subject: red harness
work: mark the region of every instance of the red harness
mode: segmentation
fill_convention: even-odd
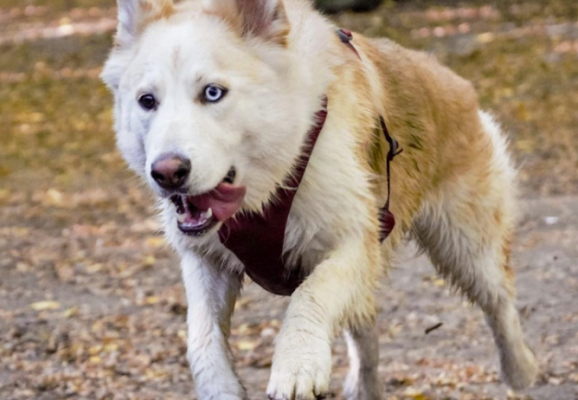
[[[243,213],[226,221],[219,231],[219,237],[224,246],[234,253],[245,266],[245,271],[250,278],[266,290],[274,294],[290,296],[307,277],[307,272],[300,264],[296,265],[286,266],[283,257],[283,249],[286,226],[293,201],[303,177],[316,142],[327,118],[327,97],[323,97],[322,108],[315,114],[315,123],[309,132],[302,153],[297,161],[294,173],[285,179],[283,185],[278,187],[274,200],[264,210],[263,214],[253,213]],[[380,117],[381,128],[390,147],[387,157],[387,185],[388,195],[386,203],[380,210],[380,243],[387,238],[395,226],[395,219],[389,208],[390,186],[390,163],[393,159],[399,153],[397,143],[389,134],[383,118]],[[346,31],[338,31],[340,39],[349,46],[359,55],[353,46],[349,43],[352,39],[351,34]]]

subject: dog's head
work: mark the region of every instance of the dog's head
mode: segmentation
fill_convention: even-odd
[[[167,203],[172,200],[172,209],[181,231],[191,236],[203,236],[240,210],[260,210],[289,171],[296,158],[315,111],[308,86],[311,79],[289,43],[291,27],[281,0],[198,0],[173,4],[172,0],[118,0],[119,24],[115,46],[101,76],[115,95],[115,124],[118,146],[131,167],[145,178],[157,194]]]

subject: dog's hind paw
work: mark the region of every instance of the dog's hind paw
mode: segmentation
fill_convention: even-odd
[[[301,344],[300,348],[296,346],[288,347],[280,346],[286,350],[275,356],[273,363],[271,375],[267,391],[270,400],[316,400],[325,398],[329,389],[329,381],[332,363],[329,343],[321,342],[311,343],[311,341],[296,340],[294,344]],[[309,344],[303,347],[303,343]]]
[[[526,388],[532,386],[536,379],[539,372],[539,366],[534,354],[529,348],[522,344],[522,346],[511,354],[503,355],[501,362],[501,376],[505,383],[515,390],[521,390]]]

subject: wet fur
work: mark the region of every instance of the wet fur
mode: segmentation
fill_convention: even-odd
[[[313,272],[293,295],[277,343],[267,394],[273,399],[312,399],[327,392],[331,367],[331,343],[336,333],[345,328],[351,332],[348,336],[352,365],[345,391],[348,399],[380,399],[377,371],[374,294],[379,277],[387,272],[396,248],[409,233],[429,255],[439,272],[484,310],[500,354],[503,380],[516,389],[530,385],[537,375],[537,362],[524,341],[514,303],[513,276],[508,262],[516,211],[515,175],[500,128],[489,115],[481,112],[472,86],[425,54],[407,50],[386,39],[370,40],[356,34],[354,42],[361,60],[337,39],[334,26],[301,0],[211,0],[174,3],[167,0],[119,0],[119,29],[114,48],[102,76],[115,95],[116,128],[119,147],[131,167],[150,181],[150,164],[161,152],[178,151],[192,159],[193,173],[187,186],[194,194],[213,189],[232,164],[238,167],[239,182],[247,186],[244,210],[259,211],[272,199],[276,187],[289,174],[324,94],[329,97],[329,115],[292,208],[286,231],[285,251],[290,263],[300,258]],[[215,232],[197,240],[178,232],[173,205],[161,199],[159,203],[168,240],[180,255],[189,305],[188,353],[199,399],[246,399],[246,392],[235,373],[228,343],[230,317],[241,286],[243,265],[219,243]],[[375,125],[380,114],[404,151],[394,162],[391,176],[396,230],[382,246],[378,245],[377,210],[385,200],[385,156],[388,147]],[[194,99],[205,80],[222,79],[230,86],[232,98],[215,107],[204,107]],[[143,87],[163,93],[163,108],[153,115],[142,113],[134,97]]]

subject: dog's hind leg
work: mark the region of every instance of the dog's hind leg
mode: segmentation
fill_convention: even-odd
[[[350,369],[344,385],[344,395],[347,400],[381,400],[381,390],[378,377],[379,349],[378,344],[378,333],[376,325],[365,328],[360,328],[349,330],[345,332],[345,337],[347,344],[350,363]]]
[[[440,190],[433,197],[426,201],[419,215],[414,221],[413,231],[417,240],[428,254],[439,272],[483,310],[499,351],[502,379],[513,388],[520,389],[532,384],[538,374],[538,365],[534,355],[525,343],[515,303],[514,277],[509,264],[510,244],[515,222],[515,170],[511,167],[505,150],[506,146],[497,126],[487,114],[479,113],[484,131],[481,138],[486,141],[491,159],[477,158],[461,172],[440,183]]]

